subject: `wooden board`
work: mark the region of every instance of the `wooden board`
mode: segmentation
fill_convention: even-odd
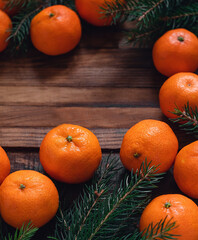
[[[159,90],[165,78],[156,71],[153,65],[151,49],[138,49],[122,44],[123,36],[119,30],[114,28],[99,28],[89,27],[83,36],[80,44],[75,50],[68,54],[55,57],[46,56],[32,49],[24,56],[11,57],[4,53],[0,55],[0,145],[4,147],[11,161],[11,172],[21,169],[33,169],[44,172],[39,162],[39,146],[46,133],[55,126],[64,123],[71,123],[81,125],[92,130],[98,138],[105,156],[112,152],[118,155],[124,134],[133,125],[141,120],[151,118],[168,122],[175,132],[179,140],[180,148],[193,141],[192,136],[187,136],[164,117],[159,107],[158,96]],[[165,193],[179,192],[170,171],[160,189],[153,196]],[[72,186],[56,183],[59,189],[67,189],[64,193],[69,195],[69,199],[74,199],[83,185]],[[53,229],[53,220],[40,230],[35,239],[45,239],[50,229]]]

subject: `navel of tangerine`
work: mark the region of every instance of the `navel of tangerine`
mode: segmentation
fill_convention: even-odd
[[[140,154],[136,152],[137,153],[135,153],[132,155],[136,158],[139,158],[140,156]]]
[[[164,205],[164,207],[168,209],[169,208],[171,207],[171,203],[170,202],[166,202]]]
[[[69,136],[66,138],[68,142],[71,142],[72,140],[72,136]]]
[[[184,37],[180,36],[178,36],[178,40],[181,42],[185,41],[184,40]]]
[[[49,16],[50,18],[56,15],[54,13],[50,13]]]
[[[19,188],[22,190],[25,189],[26,186],[24,184],[20,184]]]

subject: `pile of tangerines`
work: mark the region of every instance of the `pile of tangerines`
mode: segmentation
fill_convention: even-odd
[[[143,231],[150,223],[154,224],[166,217],[168,222],[172,217],[178,226],[170,232],[178,235],[179,240],[198,240],[198,207],[189,197],[198,199],[198,140],[182,148],[178,154],[178,139],[169,125],[162,121],[147,119],[136,124],[129,129],[123,139],[120,151],[120,158],[124,166],[130,171],[137,171],[145,159],[155,165],[159,165],[158,173],[167,172],[173,165],[173,172],[175,180],[179,188],[186,196],[179,194],[169,194],[160,196],[152,200],[144,210],[140,220],[140,230]],[[193,110],[198,107],[198,76],[194,73],[198,67],[198,38],[192,33],[185,29],[176,29],[166,32],[153,46],[153,59],[156,69],[165,76],[169,77],[162,86],[159,93],[160,108],[165,115],[170,118],[176,117],[173,113],[175,106],[182,111],[185,104],[189,103]],[[46,176],[38,172],[30,170],[23,170],[10,173],[10,162],[4,150],[0,147],[0,212],[3,219],[12,226],[18,228],[31,220],[34,226],[40,227],[47,223],[56,213],[59,205],[59,195],[54,183]],[[98,167],[102,157],[101,147],[96,136],[89,130],[80,126],[68,124],[63,124],[53,129],[46,135],[41,144],[39,153],[40,161],[44,169],[49,176],[59,181],[74,184],[85,182],[91,178]],[[56,5],[43,10],[33,18],[30,31],[33,45],[42,52],[49,55],[56,55],[68,52],[77,45],[81,37],[81,26],[79,18],[75,12],[64,6]],[[76,0],[76,7],[80,16],[90,23],[98,26],[109,25],[112,19],[101,18],[99,5],[103,4],[105,0]],[[5,12],[0,11],[0,51],[6,48],[6,40],[9,35],[7,29],[11,27],[11,21]],[[185,218],[185,227],[183,225]]]

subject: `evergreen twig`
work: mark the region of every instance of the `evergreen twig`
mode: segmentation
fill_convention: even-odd
[[[8,233],[8,235],[6,236],[2,236],[1,234],[1,239],[4,240],[28,240],[32,239],[32,238],[38,230],[38,228],[34,227],[31,223],[31,222],[26,225],[23,225],[20,229],[16,229],[15,233],[13,234]]]
[[[171,239],[177,239],[177,238],[179,235],[172,234],[169,232],[173,230],[178,227],[177,226],[175,222],[171,221],[174,219],[167,220],[167,217],[164,218],[166,219],[163,219],[159,222],[156,224],[154,226],[152,222],[144,232],[143,230],[143,233],[144,235],[142,240],[146,239],[149,240],[153,240],[162,239],[166,240]]]
[[[162,34],[171,29],[180,28],[186,28],[198,35],[198,2],[195,0],[188,1],[184,0],[138,0],[140,1],[132,0],[126,0],[123,4],[123,0],[116,0],[112,4],[107,1],[105,5],[101,7],[102,11],[108,17],[112,15],[113,19],[112,23],[118,22],[133,21],[135,26],[128,30],[128,38],[129,42],[133,42],[134,44],[147,45],[151,44],[159,38]]]
[[[68,239],[66,240],[72,240],[113,239],[123,239],[130,236],[130,232],[135,230],[130,228],[134,223],[138,221],[138,217],[149,200],[148,195],[153,188],[156,187],[156,183],[161,179],[161,174],[157,174],[157,167],[152,166],[145,161],[142,165],[141,170],[136,172],[135,174],[131,173],[131,175],[126,174],[118,187],[117,187],[109,181],[114,178],[118,170],[115,163],[115,159],[109,159],[103,174],[99,177],[97,176],[98,181],[94,181],[90,186],[86,186],[82,196],[74,202],[74,206],[68,210],[64,210],[60,209],[61,214],[59,214],[58,221],[56,225],[54,237],[50,237],[53,239],[60,240]],[[176,225],[166,224],[162,221],[158,224],[162,227],[157,229],[161,235],[157,235],[156,226],[151,226],[152,234],[147,232],[148,236],[155,235],[164,237],[168,236],[168,232]],[[147,238],[142,238],[142,234],[135,232],[137,239],[141,240]],[[134,237],[125,239],[135,239]]]
[[[189,134],[194,134],[195,137],[198,138],[198,108],[196,107],[193,109],[191,106],[190,108],[189,101],[183,108],[181,111],[176,105],[176,107],[172,113],[176,115],[178,117],[170,120],[175,123],[179,123],[179,127],[185,131]]]

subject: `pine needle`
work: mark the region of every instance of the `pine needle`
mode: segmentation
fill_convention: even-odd
[[[65,239],[69,240],[116,239],[126,236],[136,229],[135,225],[137,222],[139,214],[140,214],[149,201],[149,194],[163,176],[161,174],[157,174],[157,167],[151,166],[151,163],[147,164],[147,160],[142,164],[141,169],[134,174],[125,174],[119,186],[116,186],[111,180],[115,179],[118,171],[118,166],[116,158],[109,158],[106,165],[103,173],[96,177],[94,181],[90,186],[86,185],[82,195],[74,202],[74,206],[68,210],[60,209],[54,235],[52,239],[62,240]]]
[[[176,107],[172,113],[176,115],[177,117],[178,118],[170,119],[173,123],[178,123],[180,128],[183,130],[188,134],[193,134],[198,140],[198,108],[196,107],[193,109],[191,106],[190,108],[189,101],[183,108],[181,111],[176,105]]]
[[[102,13],[106,15],[107,17],[112,16],[113,18],[112,24],[119,22],[122,23],[128,21],[132,21],[135,23],[133,28],[132,28],[127,31],[127,35],[128,43],[133,42],[135,46],[137,43],[141,46],[148,46],[152,44],[163,34],[167,31],[172,29],[179,28],[185,28],[193,32],[198,35],[198,4],[197,0],[192,0],[190,1],[184,0],[126,0],[124,3],[120,0],[116,0],[112,3],[106,2],[105,6],[101,6]]]
[[[26,225],[23,225],[20,230],[18,229],[17,228],[14,234],[11,234],[9,232],[7,237],[2,237],[1,236],[2,240],[28,240],[32,239],[32,238],[38,230],[38,228],[37,228],[33,226],[32,226],[31,222]]]

